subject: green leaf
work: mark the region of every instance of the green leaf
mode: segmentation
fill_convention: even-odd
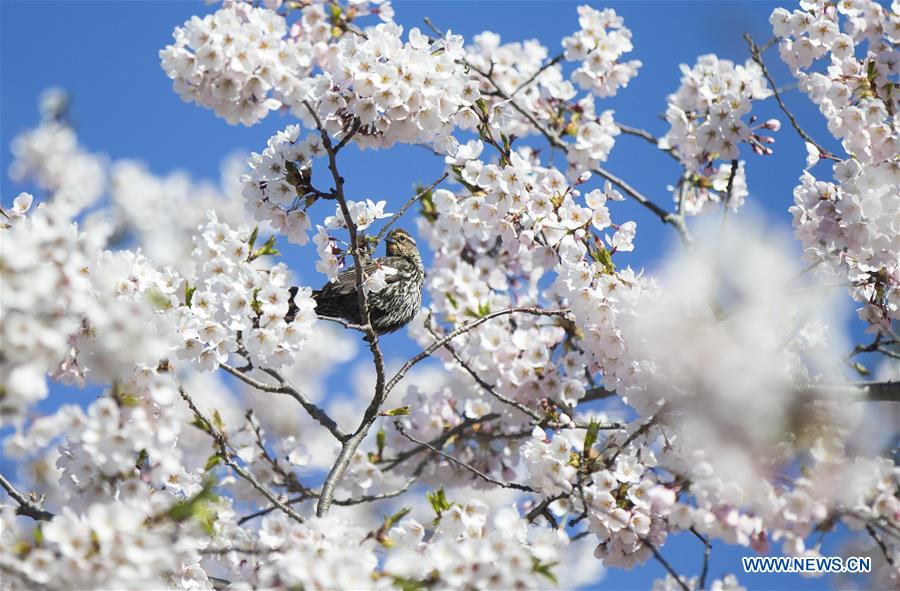
[[[123,392],[118,395],[119,402],[122,406],[130,408],[138,406],[140,404],[140,400],[137,396],[127,393]]]
[[[596,250],[591,253],[592,257],[599,263],[600,263],[606,274],[613,274],[615,271],[615,266],[611,258],[609,251],[602,245],[598,244]]]
[[[588,426],[584,442],[583,455],[587,457],[590,450],[596,442],[598,438],[599,428],[599,424],[596,420],[592,418]]]
[[[42,524],[39,523],[33,530],[33,537],[36,545],[39,546],[43,544],[44,539],[44,535],[42,529]]]
[[[386,443],[386,431],[382,428],[377,432],[376,437],[377,453],[379,458],[383,457],[383,453]]]
[[[483,317],[488,315],[491,311],[489,303],[485,302],[483,303],[479,303],[477,313],[478,317]]]
[[[388,530],[392,527],[404,517],[411,512],[411,507],[404,507],[397,512],[390,516],[385,516],[384,521],[382,526],[386,532]]]
[[[411,406],[407,405],[407,406],[400,407],[388,410],[383,412],[381,416],[387,416],[391,417],[398,416],[405,416],[410,414]]]
[[[147,461],[149,458],[148,452],[143,448],[139,453],[138,457],[135,463],[135,467],[140,467],[143,463]]]
[[[448,301],[453,308],[458,308],[458,304],[456,298],[449,292],[445,294],[445,296]]]
[[[860,375],[866,377],[871,374],[870,370],[865,366],[861,363],[857,362],[853,362],[853,367]]]
[[[209,429],[208,428],[205,422],[198,417],[193,420],[190,424],[195,427],[205,432]]]
[[[218,410],[214,408],[212,420],[215,427],[220,430],[223,430],[224,426],[223,420]]]
[[[220,456],[216,454],[212,454],[207,460],[204,467],[204,471],[207,472],[214,468],[216,466],[220,464],[221,460]]]
[[[193,296],[196,290],[196,286],[192,287],[187,283],[185,283],[185,305],[190,307]]]
[[[391,578],[396,588],[402,591],[422,591],[428,588],[424,583],[416,580],[395,575],[391,575]]]
[[[556,577],[550,569],[554,566],[558,564],[558,562],[546,563],[542,563],[538,558],[532,557],[533,564],[532,571],[539,574],[550,580],[553,584],[558,585],[558,581]]]
[[[420,209],[420,215],[428,221],[432,223],[437,219],[438,215],[437,209],[433,201],[433,192],[429,192],[419,199]]]
[[[155,288],[151,287],[144,292],[144,297],[147,302],[157,310],[166,310],[172,307],[168,298],[161,292]]]
[[[254,228],[247,242],[248,244],[248,251],[252,251],[258,236],[259,227],[257,224]]]
[[[195,495],[173,505],[166,513],[168,517],[177,522],[181,522],[193,519],[197,521],[208,535],[212,535],[217,515],[212,505],[218,500],[218,496],[211,491],[215,482],[211,477],[203,481],[202,489]]]
[[[433,492],[426,492],[426,497],[439,520],[443,512],[451,508],[452,504],[447,500],[444,488],[443,487]]]
[[[262,246],[251,254],[248,260],[252,261],[260,256],[271,255],[278,255],[282,254],[275,248],[275,244],[276,238],[273,234]]]

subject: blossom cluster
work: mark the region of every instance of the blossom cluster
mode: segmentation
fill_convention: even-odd
[[[155,175],[143,163],[132,160],[118,160],[111,162],[109,169],[109,191],[112,207],[105,213],[116,235],[127,236],[139,243],[143,254],[158,264],[169,266],[184,275],[193,271],[193,262],[189,256],[193,249],[192,239],[197,227],[203,223],[207,211],[214,210],[219,220],[234,225],[241,223],[247,218],[238,180],[243,162],[229,157],[223,162],[221,187],[209,182],[199,182],[183,172],[175,172],[162,176]]]
[[[168,584],[162,575],[180,568],[187,540],[184,535],[168,524],[162,527],[152,525],[153,514],[137,509],[129,500],[94,504],[81,514],[67,508],[39,530],[40,534],[34,535],[16,522],[13,507],[0,508],[0,520],[3,544],[11,552],[4,552],[5,585],[12,584],[11,588],[34,588],[62,580],[73,586],[86,587],[102,586],[112,588],[158,588]]]
[[[313,158],[324,155],[324,149],[320,136],[311,133],[301,139],[299,125],[292,125],[268,139],[267,147],[261,154],[253,153],[248,162],[250,171],[241,177],[243,185],[242,195],[258,220],[269,222],[274,229],[284,234],[293,243],[302,245],[307,243],[311,222],[305,210],[305,197],[314,190],[308,179]]]
[[[830,294],[785,255],[791,248],[751,224],[729,219],[728,233],[695,228],[691,249],[674,250],[652,271],[625,266],[637,238],[637,223],[620,219],[618,190],[591,181],[621,130],[596,101],[614,95],[636,75],[630,32],[614,11],[579,7],[579,27],[554,59],[538,41],[505,43],[488,31],[466,46],[460,36],[401,29],[388,1],[225,2],[213,15],[189,20],[159,56],[178,93],[234,123],[255,124],[276,108],[302,121],[274,134],[241,175],[232,163],[218,189],[176,174],[158,178],[137,162],[106,163],[78,147],[60,94],[45,97],[43,124],[17,141],[13,175],[35,180],[52,198],[32,210],[32,196],[22,193],[3,214],[0,417],[11,426],[2,440],[4,456],[15,460],[24,501],[3,481],[20,514],[0,504],[4,586],[39,587],[63,580],[82,587],[466,589],[580,587],[604,565],[629,569],[661,555],[671,534],[684,533],[766,552],[777,542],[785,555],[817,556],[816,534],[840,525],[860,533],[885,566],[872,580],[896,587],[900,547],[889,533],[900,529],[900,469],[877,448],[874,423],[840,372],[846,351]],[[834,183],[805,174],[795,194],[795,227],[811,262],[836,254],[868,321],[887,336],[898,313],[897,92],[897,13],[863,0],[833,4],[802,0],[801,11],[772,13],[783,56],[847,153],[844,161],[812,145],[810,163],[834,159]],[[428,308],[410,324],[410,336],[426,349],[388,379],[394,351],[371,340],[375,365],[357,364],[348,381],[355,399],[323,387],[326,374],[355,355],[359,334],[318,321],[311,290],[296,286],[285,263],[270,263],[279,233],[295,244],[315,243],[317,269],[332,280],[349,264],[348,221],[363,231],[390,215],[386,201],[342,194],[338,155],[351,142],[362,148],[425,144],[443,159],[451,183],[419,194],[418,238],[434,253],[427,272]],[[675,188],[679,219],[716,206],[738,207],[748,193],[740,143],[766,154],[777,120],[754,126],[751,104],[770,95],[761,66],[702,56],[668,101],[669,133],[659,145],[687,169]],[[95,400],[39,413],[48,375],[63,383],[104,383]],[[706,587],[706,567],[698,579],[671,574],[653,585],[657,590]],[[564,172],[539,148],[516,143],[529,133],[566,152]],[[320,158],[326,155],[334,190],[317,189]],[[364,277],[366,291],[384,287],[387,269]],[[732,575],[710,585],[720,591],[743,590]],[[361,29],[356,19],[377,15],[384,23]],[[806,71],[830,52],[831,64],[820,72]],[[84,212],[106,190],[110,205]],[[50,520],[34,529],[29,513]],[[261,226],[243,225],[249,209]],[[415,365],[431,355],[442,363]]]
[[[459,61],[464,55],[462,37],[449,34],[437,40],[430,39],[417,28],[410,29],[407,42],[402,41],[403,28],[393,23],[382,23],[368,29],[364,37],[349,35],[341,38],[323,66],[323,73],[308,80],[292,98],[292,112],[310,128],[318,126],[310,109],[315,111],[327,130],[335,135],[346,134],[355,129],[353,141],[361,147],[389,147],[396,143],[424,143],[439,146],[448,139],[453,129],[453,119],[459,108],[473,104],[480,96]]]
[[[900,318],[900,234],[896,231],[900,220],[900,163],[896,160],[900,147],[900,131],[895,114],[900,106],[900,96],[892,90],[900,74],[900,61],[896,47],[899,23],[896,4],[891,12],[874,1],[840,2],[835,8],[801,3],[803,10],[776,9],[770,17],[783,59],[791,68],[803,92],[816,104],[828,123],[828,128],[847,153],[845,160],[820,152],[819,147],[810,145],[810,167],[823,157],[833,158],[833,182],[817,180],[805,172],[794,192],[794,229],[810,261],[832,260],[849,281],[853,298],[863,304],[859,316],[878,329],[888,329],[891,321]],[[815,61],[829,57],[825,71],[807,71]]]
[[[641,64],[639,60],[620,61],[621,57],[632,50],[631,31],[625,27],[623,19],[612,9],[598,10],[586,5],[577,7],[581,29],[572,35],[563,39],[562,43],[565,49],[565,60],[570,61],[581,61],[580,65],[572,75],[572,80],[582,88],[587,89],[600,98],[614,96],[620,88],[626,87],[629,81],[637,75],[637,71]]]
[[[552,567],[559,562],[560,552],[567,544],[567,538],[559,532],[528,526],[516,509],[508,506],[492,510],[482,501],[474,500],[464,504],[447,502],[436,509],[439,515],[429,527],[410,516],[398,521],[393,518],[370,531],[358,523],[339,517],[312,518],[297,524],[278,511],[263,517],[257,531],[229,527],[227,515],[216,522],[223,535],[206,550],[212,557],[205,566],[209,569],[216,563],[254,586],[272,587],[297,585],[307,587],[340,585],[349,588],[389,589],[404,584],[433,588],[460,587],[542,588],[553,578]],[[387,555],[382,562],[378,557],[379,553]]]
[[[2,295],[4,307],[0,328],[4,343],[3,368],[3,416],[14,419],[31,403],[46,396],[46,373],[60,380],[83,385],[85,378],[102,381],[129,374],[136,362],[153,363],[164,355],[172,334],[154,311],[172,306],[171,292],[176,288],[176,277],[168,270],[158,270],[139,254],[100,252],[107,237],[101,228],[83,233],[71,219],[72,209],[56,202],[39,205],[32,213],[27,213],[32,197],[24,193],[17,198],[11,223],[3,229],[2,265],[4,272]]]
[[[94,203],[103,193],[107,181],[106,177],[105,160],[102,156],[90,153],[81,146],[73,129],[63,116],[67,97],[58,89],[50,89],[44,93],[41,104],[42,118],[40,125],[15,137],[11,145],[13,159],[9,168],[9,174],[16,181],[32,181],[41,189],[53,195],[56,200],[76,213]]]
[[[282,262],[266,270],[257,269],[251,264],[254,258],[268,252],[252,251],[251,231],[246,226],[235,230],[218,220],[211,212],[207,221],[195,237],[194,259],[198,262],[198,269],[186,292],[191,296],[175,312],[178,317],[178,331],[183,341],[177,351],[178,358],[191,360],[198,368],[209,371],[226,361],[231,353],[245,350],[253,364],[274,369],[284,366],[306,342],[316,318],[314,310],[315,303],[308,288],[299,289],[293,297],[289,290],[287,268]],[[286,320],[292,300],[297,309],[293,318]]]
[[[582,5],[578,10],[581,29],[563,40],[564,53],[548,61],[546,48],[534,40],[500,45],[500,37],[491,31],[475,36],[473,45],[468,46],[466,60],[474,69],[482,98],[491,105],[490,112],[500,108],[509,113],[498,121],[492,121],[491,135],[522,137],[537,133],[549,133],[565,145],[569,165],[568,176],[572,180],[606,160],[620,131],[615,124],[612,110],[599,111],[595,106],[595,97],[606,98],[614,95],[634,77],[640,64],[637,60],[623,62],[619,59],[632,49],[631,33],[612,9],[598,10]],[[463,129],[478,128],[479,116],[474,108],[460,110],[456,124]],[[567,79],[560,64],[562,60],[580,62],[579,67]],[[578,99],[576,85],[590,92]]]
[[[587,531],[597,536],[596,557],[604,560],[606,565],[629,568],[651,556],[646,541],[660,547],[665,541],[667,528],[666,519],[676,500],[676,494],[671,488],[658,484],[653,469],[656,465],[655,454],[646,449],[636,453],[631,449],[602,460],[595,448],[582,446],[576,438],[575,431],[560,431],[549,438],[542,428],[535,427],[531,437],[522,448],[531,486],[551,499],[569,496],[569,501],[556,508],[559,513],[568,510],[574,515],[582,515],[588,519]]]
[[[501,36],[487,30],[473,37],[471,44],[466,46],[466,61],[479,71],[491,74],[491,81],[477,75],[479,93],[484,101],[493,101],[491,93],[496,87],[529,112],[542,119],[550,119],[550,101],[555,100],[571,100],[577,93],[573,84],[563,76],[562,67],[557,63],[545,68],[549,50],[534,39],[524,41],[501,44]],[[508,124],[500,127],[498,131],[509,136],[523,137],[537,132],[522,113],[514,113]],[[473,128],[477,122],[477,113],[471,109],[463,109],[457,116],[456,124],[463,129]]]
[[[757,154],[771,154],[773,150],[765,145],[774,141],[772,137],[760,134],[761,130],[777,131],[780,127],[778,120],[772,119],[752,127],[755,117],[751,117],[747,123],[743,119],[751,110],[753,101],[761,100],[771,96],[760,66],[750,59],[743,65],[737,65],[729,60],[723,60],[714,55],[700,56],[692,69],[683,64],[681,84],[676,92],[669,96],[666,117],[670,128],[659,144],[662,149],[671,149],[685,167],[685,175],[680,182],[675,198],[684,202],[684,212],[691,215],[703,212],[711,202],[724,202],[725,207],[738,208],[747,195],[743,164],[732,174],[732,164],[738,161],[740,144],[747,142]],[[717,160],[732,161],[718,164]]]
[[[493,515],[488,515],[488,506],[476,499],[463,505],[454,503],[439,515],[439,522],[430,539],[425,540],[426,529],[414,519],[405,519],[388,532],[388,537],[395,545],[384,569],[391,574],[414,580],[438,578],[433,584],[437,588],[543,588],[554,579],[549,567],[557,563],[560,552],[568,543],[568,538],[560,532],[541,528],[529,527],[514,507],[499,508]]]
[[[311,180],[311,168],[313,159],[325,153],[319,134],[309,134],[301,139],[299,126],[292,125],[272,136],[261,154],[253,153],[248,163],[250,172],[241,176],[243,187],[242,193],[258,220],[268,222],[276,230],[284,234],[290,242],[301,245],[308,244],[311,219],[306,209],[319,199],[332,197],[313,188]],[[323,225],[317,225],[313,239],[320,257],[315,268],[333,280],[343,268],[347,252],[338,246],[338,241],[329,234],[329,230],[346,228],[346,221],[340,205],[336,205],[335,215],[326,217]],[[377,220],[391,216],[384,211],[385,201],[374,202],[369,199],[363,201],[346,200],[348,214],[358,230],[364,230]],[[367,288],[373,288],[383,280],[384,270],[380,269],[367,279]]]
[[[175,42],[159,52],[163,70],[173,82],[173,88],[183,100],[196,103],[212,110],[231,124],[253,125],[265,117],[270,111],[279,109],[286,97],[290,97],[312,68],[312,48],[307,41],[287,38],[287,25],[284,17],[270,10],[243,3],[232,3],[203,18],[194,17],[173,32]]]

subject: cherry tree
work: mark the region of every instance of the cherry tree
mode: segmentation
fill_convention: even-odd
[[[157,177],[139,162],[106,159],[82,147],[69,120],[66,93],[53,89],[40,98],[40,125],[16,138],[9,173],[40,188],[40,200],[22,192],[2,212],[0,402],[4,454],[19,470],[2,476],[0,587],[12,589],[113,588],[446,588],[487,589],[573,587],[596,581],[602,567],[631,569],[656,560],[668,574],[653,589],[741,589],[741,573],[708,577],[719,544],[744,546],[747,553],[818,557],[824,537],[844,536],[847,554],[872,556],[868,588],[895,588],[900,582],[900,472],[895,464],[897,422],[889,442],[872,446],[868,421],[875,406],[892,422],[900,399],[900,3],[809,0],[771,12],[772,41],[750,39],[743,64],[706,54],[682,66],[680,85],[659,102],[669,130],[661,138],[627,124],[603,104],[641,74],[628,25],[613,10],[571,5],[572,32],[552,48],[533,41],[505,41],[489,30],[467,40],[430,21],[404,31],[387,0],[225,2],[175,28],[158,59],[176,94],[235,125],[251,126],[278,112],[289,122],[256,152],[225,161],[219,185],[179,175]],[[391,228],[413,230],[427,253],[424,307],[405,330],[421,351],[397,366],[389,363],[371,320],[369,298],[385,286],[385,270],[363,271]],[[388,203],[349,193],[341,172],[344,150],[390,150],[398,144],[421,146],[445,168],[404,200]],[[798,246],[772,232],[745,204],[751,199],[744,159],[779,157],[776,137],[796,132],[808,146],[789,209]],[[633,135],[677,162],[681,172],[665,198],[646,196],[605,166],[621,134]],[[624,199],[641,204],[678,240],[653,272],[623,265],[621,255],[640,245],[637,224],[619,212]],[[318,314],[311,290],[353,266],[361,324]],[[834,137],[815,139],[786,105],[766,61],[781,59]],[[361,374],[357,404],[340,404],[323,392],[326,374],[351,359]],[[103,384],[103,394],[85,406],[64,401],[51,413],[38,412],[53,384]],[[667,558],[667,540],[683,531],[697,539],[698,572],[678,572]],[[315,285],[298,285],[277,245],[296,245],[321,273]],[[869,340],[855,345],[848,338],[841,306],[851,299]],[[762,101],[776,102],[784,116],[761,121],[752,111]]]

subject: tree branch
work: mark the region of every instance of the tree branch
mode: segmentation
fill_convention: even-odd
[[[691,241],[689,233],[683,218],[679,215],[668,212],[641,194],[635,189],[617,177],[597,166],[593,171],[617,185],[631,197],[657,215],[662,222],[674,226],[684,244],[689,245]],[[509,95],[504,92],[494,80],[490,72],[485,72],[467,60],[462,63],[481,76],[495,88],[497,96],[508,101],[511,106],[528,120],[545,138],[551,146],[562,149],[567,155],[570,149],[570,145],[562,141],[556,133],[547,128],[536,119],[532,113],[522,107]],[[627,128],[631,131],[635,131],[634,128]]]
[[[448,342],[443,345],[455,360],[483,390],[501,402],[510,406],[529,416],[536,421],[542,421],[543,417],[538,412],[519,402],[503,395],[496,391],[491,385],[486,382],[467,364],[461,358],[451,344]],[[439,337],[430,325],[430,316],[426,326],[433,338],[438,339]]]
[[[271,491],[259,482],[254,475],[236,463],[228,447],[226,439],[201,412],[183,387],[179,385],[178,390],[182,398],[186,402],[198,421],[198,426],[212,438],[217,448],[216,454],[221,458],[224,463],[265,497],[276,507],[298,523],[303,523],[304,519],[290,507],[285,504]]]
[[[559,53],[539,68],[535,73],[513,90],[508,97],[511,99],[517,94],[533,82],[543,73],[550,68],[561,62],[564,58],[564,53]]]
[[[429,442],[429,445],[441,447],[450,439],[470,427],[483,423],[493,421],[500,418],[500,415],[492,413],[475,419],[467,419]],[[383,468],[382,471],[387,471],[391,470],[408,459],[430,448],[423,444],[399,454],[395,458],[385,461],[389,461],[388,465]]]
[[[803,140],[815,146],[819,152],[820,157],[830,159],[836,161],[841,161],[841,159],[831,154],[817,142],[802,128],[794,115],[787,107],[783,100],[776,84],[773,78],[769,72],[762,57],[763,48],[757,47],[749,33],[745,33],[744,38],[747,42],[751,57],[760,67],[765,78],[772,89],[774,97],[781,110],[787,117],[791,125]],[[771,44],[767,43],[767,47]]]
[[[414,471],[412,476],[399,488],[392,491],[359,497],[346,499],[334,499],[331,504],[339,506],[350,506],[394,498],[406,492],[417,480],[427,462],[427,458],[424,458]],[[270,507],[255,512],[239,519],[236,524],[241,525],[247,522],[258,517],[266,515],[276,509],[276,507]],[[288,500],[285,504],[291,505],[311,499],[320,497],[320,495],[314,491],[308,491],[299,496]]]
[[[651,551],[656,559],[668,572],[676,581],[682,589],[684,591],[692,591],[682,578],[664,558],[658,550],[652,543],[642,537],[641,540]]]
[[[54,514],[43,509],[36,503],[30,500],[27,496],[22,493],[4,476],[0,473],[0,485],[7,493],[18,505],[16,509],[16,514],[29,517],[38,521],[49,521],[53,519]]]
[[[402,435],[414,443],[427,448],[444,458],[453,464],[471,472],[471,473],[491,484],[504,488],[514,489],[529,492],[536,492],[531,487],[514,482],[510,483],[499,481],[491,477],[472,466],[448,454],[426,442],[421,441],[406,433],[399,421],[395,421],[395,427]]]
[[[593,172],[617,186],[628,195],[643,206],[651,211],[664,223],[671,225],[678,233],[682,241],[686,245],[690,245],[692,241],[683,216],[676,213],[672,213],[667,211],[649,199],[625,181],[612,173],[598,166],[592,169]]]
[[[321,517],[328,513],[333,498],[335,487],[345,471],[353,455],[367,434],[369,429],[377,418],[379,409],[386,396],[384,360],[378,341],[378,336],[371,323],[366,292],[364,288],[363,265],[360,249],[361,245],[356,225],[350,214],[343,189],[344,181],[339,172],[336,159],[336,151],[318,115],[308,102],[303,102],[315,121],[328,156],[329,166],[335,185],[335,197],[339,203],[350,238],[351,250],[354,261],[358,308],[375,367],[376,373],[375,392],[359,426],[354,433],[342,441],[341,449],[335,462],[325,479],[316,509],[317,516]]]
[[[708,573],[709,561],[711,549],[711,544],[708,538],[705,538],[692,526],[689,531],[703,543],[705,547],[704,550],[703,562],[699,582],[699,588],[701,591],[706,588],[706,580]]]
[[[346,440],[349,436],[326,412],[308,399],[304,393],[292,385],[276,371],[267,369],[262,369],[281,383],[276,385],[266,383],[248,376],[240,370],[225,363],[219,364],[225,371],[254,388],[264,392],[289,395],[300,403],[310,416],[331,432],[334,437],[340,441]]]
[[[521,307],[512,307],[485,315],[454,330],[435,342],[406,362],[388,382],[385,388],[386,393],[390,392],[394,386],[402,380],[406,373],[411,368],[451,341],[459,336],[492,319],[516,313],[523,313],[540,316],[557,316],[564,317],[569,314],[569,309],[547,310],[542,308],[525,306]]]
[[[825,384],[812,383],[800,385],[798,389],[801,394],[816,394],[833,395],[848,394],[855,395],[862,394],[862,399],[871,402],[900,402],[900,381],[886,381],[884,382],[861,382],[841,384]]]
[[[427,194],[432,191],[444,180],[449,176],[449,172],[445,172],[440,178],[435,181],[428,187],[412,197],[394,214],[382,228],[376,236],[371,248],[375,248],[381,241],[396,221],[416,202]]]

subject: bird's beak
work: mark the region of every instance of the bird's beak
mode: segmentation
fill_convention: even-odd
[[[385,243],[388,244],[394,244],[395,242],[396,241],[392,238],[388,237],[389,238],[385,238]]]

